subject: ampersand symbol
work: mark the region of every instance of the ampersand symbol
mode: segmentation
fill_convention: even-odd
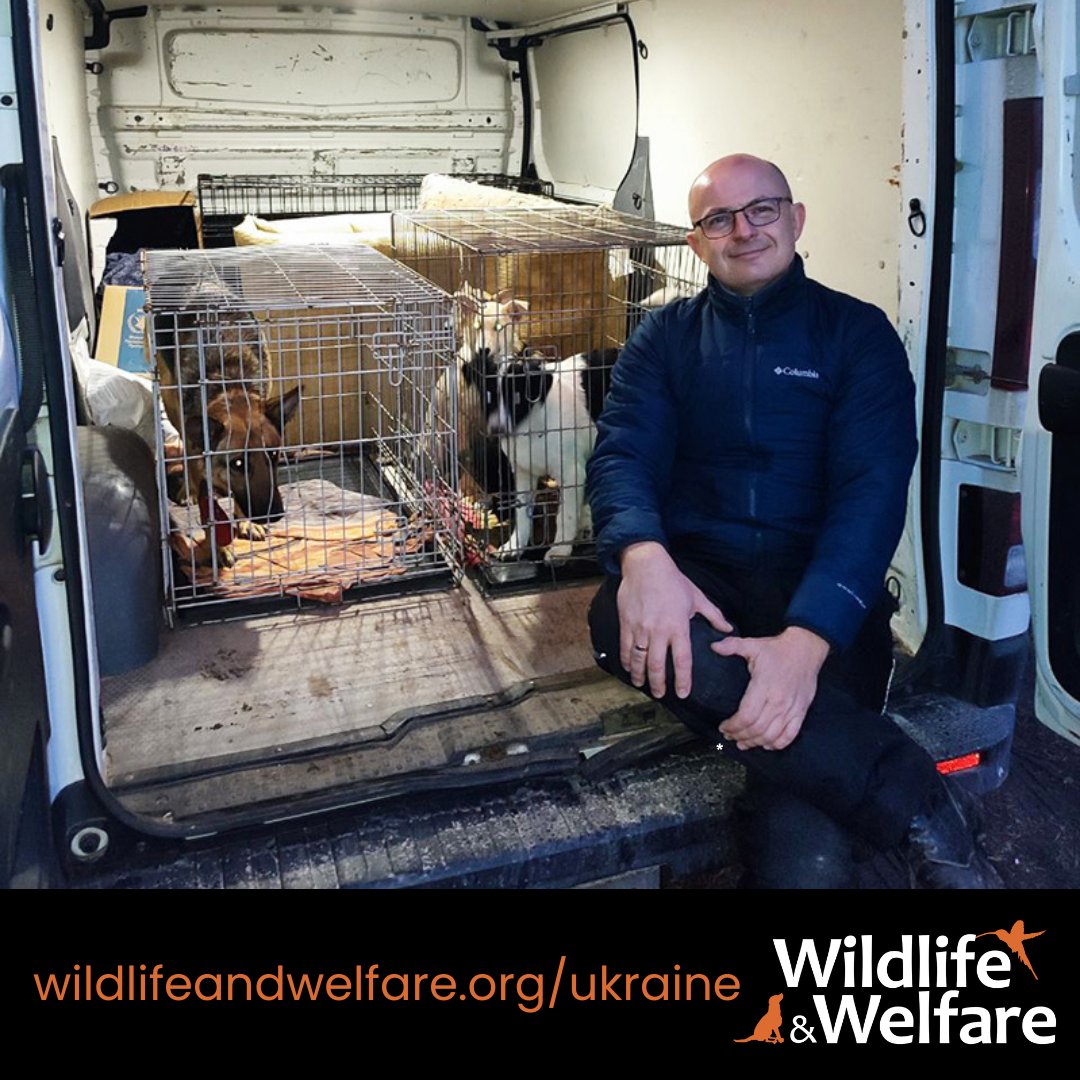
[[[817,1044],[813,1032],[814,1028],[806,1026],[806,1015],[797,1015],[793,1017],[793,1026],[789,1032],[789,1037],[790,1041],[796,1044],[800,1044],[806,1041]],[[795,1036],[800,1033],[803,1035],[800,1039]]]

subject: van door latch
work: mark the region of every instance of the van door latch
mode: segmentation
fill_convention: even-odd
[[[62,223],[59,218],[54,218],[52,222],[52,229],[54,241],[56,265],[62,267],[64,264],[66,252],[66,236]]]

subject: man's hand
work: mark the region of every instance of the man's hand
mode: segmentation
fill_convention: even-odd
[[[651,693],[659,699],[666,691],[666,665],[669,649],[674,663],[676,695],[683,699],[691,692],[692,660],[689,623],[696,614],[701,614],[718,630],[731,631],[732,627],[719,609],[679,570],[662,544],[648,541],[627,546],[620,560],[622,579],[617,596],[620,627],[620,660],[636,687],[644,686],[647,677]]]
[[[829,644],[818,635],[801,627],[789,627],[778,636],[761,638],[728,637],[711,645],[713,651],[722,656],[740,656],[746,659],[751,678],[737,712],[720,726],[720,733],[734,741],[739,749],[759,747],[772,750],[783,749],[795,739],[816,693],[818,674],[829,652]]]

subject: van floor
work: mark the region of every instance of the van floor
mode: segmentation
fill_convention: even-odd
[[[282,771],[290,761],[299,774],[313,774],[309,759],[347,749],[377,748],[410,737],[407,767],[412,771],[446,765],[448,753],[466,753],[469,738],[485,743],[484,732],[458,735],[466,744],[451,748],[450,725],[430,722],[455,713],[486,712],[501,704],[516,713],[486,739],[505,745],[515,734],[553,733],[560,724],[585,728],[626,701],[642,702],[641,696],[600,674],[592,664],[585,613],[596,582],[534,593],[486,597],[467,579],[461,587],[341,606],[204,622],[163,631],[158,657],[138,670],[101,680],[108,785],[119,792],[162,783],[210,783],[217,774],[274,765],[276,777],[258,785],[259,792],[281,787]],[[357,774],[356,769],[296,781],[293,795],[324,784],[372,779],[383,766],[373,763]],[[572,710],[553,693],[545,706],[542,693],[515,704],[546,683],[554,687],[576,677],[583,689]],[[219,808],[232,800],[218,792],[211,802]],[[258,795],[250,790],[236,796],[237,805]]]
[[[338,813],[195,842],[142,841],[121,860],[88,869],[70,883],[81,888],[287,888],[434,885],[519,887],[570,884],[635,867],[667,866],[662,883],[701,889],[732,889],[741,873],[730,810],[742,787],[742,767],[698,744],[595,778],[570,775],[551,780],[518,782],[477,792],[437,791],[343,810]],[[1033,664],[1021,688],[1010,772],[1002,788],[984,797],[984,848],[1009,889],[1080,889],[1080,750],[1037,721],[1033,714]],[[860,889],[908,889],[907,871],[895,854],[879,854],[859,866]]]

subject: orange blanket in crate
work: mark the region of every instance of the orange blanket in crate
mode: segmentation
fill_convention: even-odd
[[[253,539],[239,535],[237,522],[233,521],[233,539],[227,548],[218,547],[218,564],[215,572],[209,529],[198,522],[199,512],[192,506],[170,506],[170,544],[179,557],[181,570],[197,592],[222,598],[273,595],[289,595],[331,603],[340,602],[346,589],[404,573],[409,568],[405,557],[417,555],[431,538],[430,524],[407,522],[379,499],[347,491],[325,480],[309,480],[281,486],[285,515],[270,526],[265,539]],[[233,566],[223,566],[222,551],[232,552]]]

